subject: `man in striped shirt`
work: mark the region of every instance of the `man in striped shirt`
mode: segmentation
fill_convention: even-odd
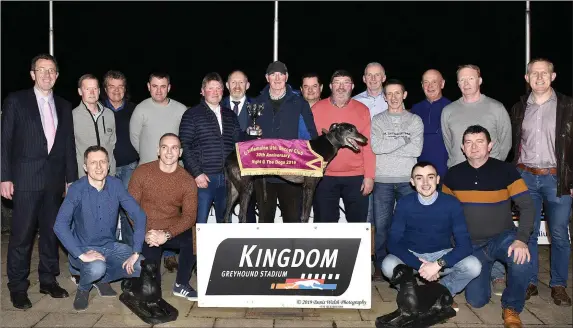
[[[493,146],[488,130],[478,124],[466,128],[462,138],[462,148],[467,160],[450,168],[443,183],[443,192],[454,195],[462,203],[473,247],[473,255],[479,259],[482,264],[481,274],[467,285],[465,294],[468,304],[476,308],[482,307],[489,302],[491,295],[490,279],[493,262],[497,260],[507,265],[508,283],[501,299],[505,327],[523,327],[518,314],[524,309],[525,296],[532,268],[530,255],[527,243],[533,230],[534,214],[534,204],[528,189],[516,168],[510,164],[490,157],[490,153]],[[513,223],[511,211],[511,199],[520,209],[520,223],[517,229]]]

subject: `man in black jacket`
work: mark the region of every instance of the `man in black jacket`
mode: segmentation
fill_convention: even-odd
[[[566,292],[570,254],[570,245],[568,229],[573,193],[573,99],[557,92],[550,86],[556,77],[553,64],[548,59],[534,59],[528,64],[525,78],[531,88],[531,93],[522,97],[513,107],[511,115],[513,136],[513,147],[515,154],[513,161],[525,181],[534,201],[536,213],[533,233],[529,244],[533,267],[533,272],[526,294],[526,299],[538,294],[538,247],[537,240],[540,228],[542,207],[545,202],[545,213],[551,239],[551,278],[550,283],[552,299],[556,305],[571,306],[571,299]]]
[[[235,149],[235,143],[239,141],[241,131],[237,115],[230,109],[221,104],[224,87],[223,81],[218,73],[209,73],[203,78],[201,92],[203,97],[199,104],[187,110],[182,117],[179,130],[179,135],[183,148],[183,161],[185,169],[194,177],[198,188],[198,198],[197,223],[207,223],[208,216],[211,205],[214,204],[217,223],[222,223],[226,205],[226,190],[224,168],[226,158]]]

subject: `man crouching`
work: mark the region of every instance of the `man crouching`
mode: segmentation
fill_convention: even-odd
[[[141,271],[140,260],[140,255],[145,234],[146,220],[146,215],[134,199],[127,191],[120,180],[112,176],[108,176],[109,166],[109,157],[106,149],[99,146],[92,146],[87,148],[84,154],[84,170],[88,174],[71,185],[57,216],[54,228],[55,233],[68,252],[69,264],[80,272],[80,278],[73,306],[75,310],[82,311],[87,309],[89,301],[89,294],[92,286],[96,287],[100,295],[106,297],[113,297],[117,295],[108,282],[124,278],[138,277]],[[116,234],[119,206],[125,209],[129,216],[134,222],[134,240],[133,247],[117,242]]]

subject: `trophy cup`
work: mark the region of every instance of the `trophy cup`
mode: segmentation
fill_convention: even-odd
[[[261,136],[262,132],[259,127],[256,123],[257,118],[260,117],[264,108],[264,104],[258,104],[251,103],[247,104],[247,110],[249,115],[252,120],[252,123],[247,130],[247,134],[251,136]]]

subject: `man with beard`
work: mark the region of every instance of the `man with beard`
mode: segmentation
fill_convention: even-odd
[[[328,165],[323,177],[317,186],[314,205],[314,222],[338,222],[340,218],[339,205],[341,197],[344,204],[347,222],[367,222],[368,196],[371,192],[374,184],[375,158],[370,147],[370,115],[366,106],[350,97],[354,86],[351,74],[344,70],[337,70],[332,76],[330,84],[331,96],[316,103],[312,109],[317,129],[329,129],[331,124],[345,122],[355,125],[358,131],[366,137],[369,142],[365,145],[360,145],[360,151],[356,153],[346,148],[341,148],[334,159]]]

